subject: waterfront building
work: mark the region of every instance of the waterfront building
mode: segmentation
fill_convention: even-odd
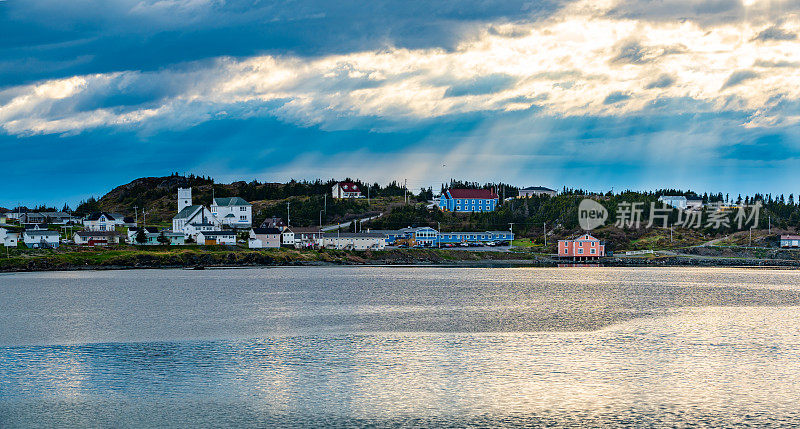
[[[17,247],[19,238],[19,233],[10,230],[6,228],[0,228],[0,245],[11,247]]]
[[[158,228],[154,227],[141,227],[131,226],[133,227],[128,227],[127,232],[127,242],[131,244],[138,244],[136,241],[136,236],[140,228],[144,228],[146,234],[149,233],[158,233]]]
[[[385,248],[386,244],[385,235],[381,233],[367,232],[360,232],[358,233],[331,233],[325,236],[321,239],[323,248],[327,248],[345,250],[380,250]]]
[[[279,248],[281,245],[281,231],[277,228],[251,228],[249,235],[249,248]]]
[[[596,259],[605,256],[605,244],[598,239],[589,234],[585,234],[575,239],[559,240],[558,245],[558,258],[571,258],[574,260],[587,260]]]
[[[203,245],[236,245],[236,232],[232,231],[202,231],[197,234],[196,243]]]
[[[466,243],[476,243],[499,242],[507,241],[510,242],[514,240],[514,234],[509,231],[486,231],[482,232],[472,231],[470,232],[442,232],[438,233],[439,240],[442,244],[453,243],[451,244]]]
[[[53,231],[45,229],[42,229],[38,228],[27,229],[23,234],[23,241],[28,248],[55,248],[59,247],[60,241],[60,235],[57,231]]]
[[[294,246],[296,248],[312,248],[321,246],[320,238],[322,234],[319,228],[315,227],[288,227],[283,230],[282,237],[282,245]]]
[[[73,240],[76,245],[101,246],[115,244],[119,244],[121,240],[121,234],[115,231],[77,231],[73,236]]]

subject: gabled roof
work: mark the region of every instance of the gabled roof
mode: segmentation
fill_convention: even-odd
[[[86,218],[86,220],[91,221],[95,221],[99,219],[102,215],[104,215],[110,220],[115,220],[115,217],[108,213],[104,212],[95,212],[97,213],[93,213]]]
[[[173,219],[186,219],[191,217],[199,210],[203,208],[203,206],[199,205],[192,205],[186,207],[179,212]]]
[[[40,212],[41,215],[54,218],[60,218],[71,217],[71,215],[67,213],[61,212]]]
[[[780,239],[783,240],[800,240],[800,235],[781,235]]]
[[[251,204],[239,197],[229,197],[227,198],[214,198],[215,205],[220,206],[250,206]]]
[[[253,232],[258,235],[273,234],[281,234],[280,230],[276,228],[252,228]]]
[[[320,229],[317,227],[289,227],[284,231],[289,231],[296,234],[316,234],[320,233]]]
[[[201,234],[205,237],[218,236],[235,236],[237,232],[231,231],[202,231],[197,234]]]
[[[84,237],[110,237],[122,235],[115,231],[78,231],[74,234]]]
[[[159,232],[158,228],[156,227],[143,227],[146,233],[155,233]],[[134,226],[135,227],[130,227],[129,226],[128,231],[133,232],[138,232],[139,228]]]
[[[497,199],[498,195],[491,190],[483,189],[450,189],[446,191],[454,198],[465,199]]]
[[[46,230],[34,229],[36,230],[27,230],[26,229],[25,234],[32,236],[36,235],[47,236],[60,236],[60,233],[56,231]]]
[[[537,186],[533,186],[531,187],[527,187],[522,189],[522,190],[527,191],[539,191],[552,192],[556,192],[555,190],[545,187]]]
[[[338,182],[339,187],[344,191],[347,192],[360,192],[360,190],[357,184],[353,182]]]

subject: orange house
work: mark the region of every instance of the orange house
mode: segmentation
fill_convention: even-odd
[[[558,256],[561,258],[571,258],[574,260],[583,260],[596,259],[605,256],[605,245],[599,240],[589,234],[585,234],[575,239],[567,240],[559,240],[558,245]]]

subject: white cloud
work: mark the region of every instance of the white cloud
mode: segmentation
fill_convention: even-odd
[[[393,48],[376,52],[361,52],[312,58],[262,56],[243,59],[224,58],[175,71],[169,70],[147,73],[133,71],[80,76],[37,83],[0,92],[0,126],[9,134],[73,133],[93,127],[144,126],[185,127],[213,118],[225,110],[226,117],[269,114],[297,124],[336,128],[360,118],[380,118],[391,123],[482,111],[512,111],[537,107],[542,115],[570,116],[589,115],[602,116],[627,115],[651,109],[662,98],[697,100],[683,104],[684,111],[735,110],[753,112],[748,125],[780,123],[784,114],[769,102],[776,97],[793,100],[800,98],[800,68],[767,65],[800,63],[800,45],[792,38],[774,38],[763,44],[758,36],[776,24],[754,20],[728,21],[713,25],[702,25],[689,21],[647,21],[608,13],[619,6],[611,2],[580,1],[571,5],[546,20],[527,25],[523,23],[486,25],[481,33],[464,41],[455,50]],[[114,98],[123,86],[127,94],[137,94],[137,88],[150,86],[158,81],[172,90],[139,100],[139,104],[114,104]],[[188,0],[147,3],[147,7],[191,8],[209,2]],[[800,17],[794,13],[781,16],[780,28],[787,34],[800,30]]]

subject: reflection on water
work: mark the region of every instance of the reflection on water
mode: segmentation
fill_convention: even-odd
[[[232,270],[223,272],[183,272],[57,273],[0,277],[1,343],[0,350],[0,427],[53,426],[400,426],[595,425],[683,425],[691,421],[710,426],[755,425],[792,425],[800,416],[800,310],[798,297],[800,272],[767,270],[647,269],[353,269]],[[231,314],[215,325],[214,316]],[[201,329],[186,329],[191,323],[201,323]],[[28,313],[45,319],[37,323]]]

